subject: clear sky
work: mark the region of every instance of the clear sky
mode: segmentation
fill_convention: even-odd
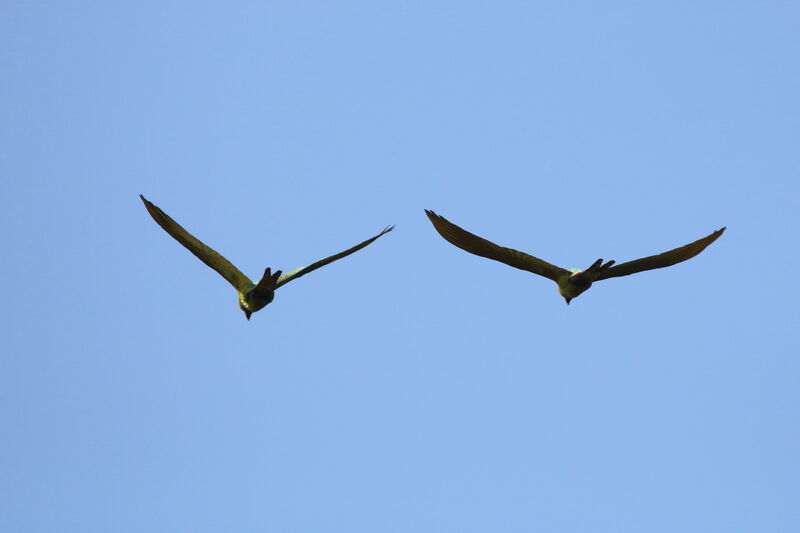
[[[677,532],[800,532],[800,380],[798,316],[800,121],[800,8],[796,2],[316,2],[262,2],[4,2],[0,19],[0,234],[5,250],[0,269],[5,304],[0,311],[0,530],[10,532]],[[584,268],[600,257],[624,261],[681,246],[726,225],[729,230],[700,256],[674,267],[603,282],[566,306],[552,281],[465,253],[442,240],[423,214],[428,207],[475,233],[563,266]],[[364,250],[281,288],[272,304],[246,322],[231,287],[161,230],[144,210],[140,192],[254,278],[268,266],[289,270],[354,245],[392,223],[397,229]]]

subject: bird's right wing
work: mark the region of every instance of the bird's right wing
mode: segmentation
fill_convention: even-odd
[[[155,221],[170,235],[198,258],[221,275],[239,291],[245,290],[254,283],[225,258],[193,236],[158,207],[140,195],[148,212]]]
[[[628,275],[648,270],[666,267],[685,261],[697,255],[718,238],[722,235],[726,228],[724,227],[709,235],[687,245],[659,254],[631,261],[614,266],[599,275],[596,279],[599,280]]]
[[[301,267],[281,276],[278,280],[275,289],[276,289],[289,282],[315,270],[347,256],[367,246],[385,234],[393,230],[395,226],[389,226],[376,235],[346,250],[318,261],[307,266]]]
[[[502,247],[469,232],[452,223],[430,210],[424,210],[428,217],[439,234],[446,240],[455,246],[473,254],[502,262],[510,266],[546,277],[557,282],[559,277],[570,272],[565,269],[561,268],[535,257],[510,248]]]

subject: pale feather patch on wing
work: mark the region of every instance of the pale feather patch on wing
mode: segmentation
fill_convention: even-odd
[[[296,269],[288,273],[283,275],[278,279],[278,283],[280,283],[293,277],[298,273],[307,268],[307,266],[303,266]]]

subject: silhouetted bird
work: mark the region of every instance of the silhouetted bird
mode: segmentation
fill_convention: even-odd
[[[599,259],[585,270],[574,269],[568,270],[556,266],[530,255],[510,248],[502,247],[469,232],[452,223],[430,210],[425,210],[434,227],[443,238],[455,246],[473,254],[502,262],[510,266],[546,277],[557,283],[559,292],[568,304],[573,299],[590,288],[593,282],[673,265],[692,258],[701,252],[725,231],[724,227],[703,238],[685,246],[660,254],[639,259],[614,266],[613,260],[603,264],[603,259]]]
[[[274,299],[274,291],[285,284],[319,268],[351,254],[365,247],[386,233],[392,230],[394,226],[387,227],[377,235],[349,249],[283,275],[281,271],[271,272],[269,266],[260,281],[256,285],[232,264],[218,253],[193,236],[159,208],[140,195],[146,208],[154,220],[169,234],[203,262],[224,277],[238,292],[239,305],[249,320],[252,313],[262,309]]]

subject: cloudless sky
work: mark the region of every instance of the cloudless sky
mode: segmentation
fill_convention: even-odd
[[[0,9],[0,234],[5,252],[0,265],[4,304],[0,313],[0,530],[10,532],[701,532],[800,532],[800,383],[797,268],[800,150],[800,8],[796,2],[479,2],[475,1],[7,2]],[[599,257],[624,261],[678,247],[727,225],[727,232],[700,256],[672,268],[601,282],[567,307],[552,281],[465,253],[442,240],[423,214],[428,207],[470,231],[569,268],[585,268]],[[161,230],[142,207],[140,192],[255,279],[268,267],[289,270],[352,246],[394,223],[397,229],[367,248],[282,288],[271,305],[246,322],[231,287]]]

